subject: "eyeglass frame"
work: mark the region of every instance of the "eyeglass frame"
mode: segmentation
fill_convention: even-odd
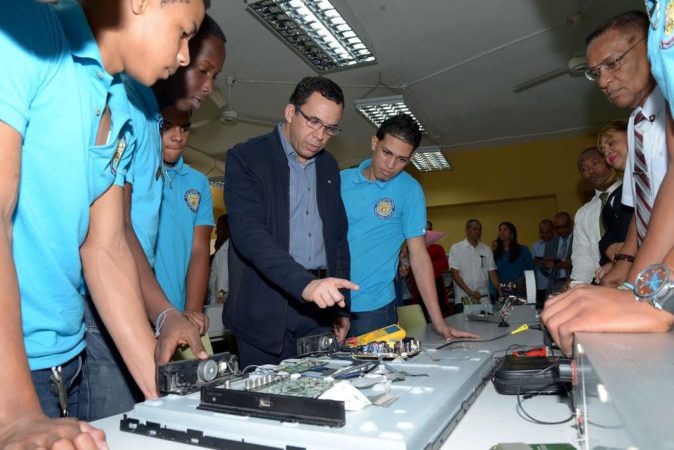
[[[600,63],[596,65],[585,70],[584,74],[587,80],[594,82],[598,81],[601,75],[601,71],[599,70],[602,66],[606,68],[607,72],[611,73],[616,71],[620,69],[622,59],[633,49],[640,43],[646,40],[647,35],[639,40],[623,53],[612,60],[608,61],[606,59]],[[596,78],[591,74],[596,73]]]
[[[327,134],[333,137],[337,136],[342,132],[342,128],[337,125],[327,125],[320,119],[318,117],[306,115],[300,108],[296,106],[295,108],[296,112],[298,112],[303,116],[306,121],[308,127],[315,130],[318,130],[322,128],[325,128]]]

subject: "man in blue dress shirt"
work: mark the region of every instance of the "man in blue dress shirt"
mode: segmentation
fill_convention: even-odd
[[[270,133],[236,146],[227,152],[225,180],[225,198],[231,234],[229,256],[230,290],[223,314],[224,324],[236,334],[241,365],[275,363],[296,355],[296,340],[301,337],[330,330],[331,324],[339,340],[345,337],[349,327],[348,310],[349,290],[358,287],[349,281],[349,250],[346,238],[347,224],[340,193],[340,178],[336,160],[324,148],[332,137],[340,132],[339,123],[343,113],[344,98],[340,87],[330,80],[322,77],[306,77],[297,85],[284,110],[285,121]]]

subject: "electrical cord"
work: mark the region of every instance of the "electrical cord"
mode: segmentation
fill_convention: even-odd
[[[562,420],[556,421],[545,421],[534,418],[531,414],[526,411],[523,406],[523,397],[519,392],[517,395],[517,411],[519,416],[528,421],[534,423],[544,425],[556,425],[563,424],[572,420],[576,416],[572,411],[571,415],[567,418]],[[533,393],[530,395],[528,394],[524,396],[524,399],[531,398],[537,395],[540,395],[540,393]],[[556,384],[555,382],[550,385]]]
[[[538,391],[529,393],[522,395],[520,389],[524,380],[517,385],[517,406],[516,411],[521,418],[530,422],[542,425],[559,425],[570,421],[575,417],[575,413],[572,412],[568,418],[557,421],[545,421],[537,419],[525,410],[523,406],[523,400],[525,400],[544,393],[548,387],[558,385],[559,381],[548,384]],[[558,367],[560,363],[557,362],[531,375],[531,377],[535,377]],[[569,393],[565,383],[561,383],[568,398]]]
[[[238,377],[243,375],[247,373],[250,369],[254,369],[260,366],[256,365],[250,365],[245,367],[245,368],[238,370],[234,371],[232,367],[229,362],[226,362],[227,367],[230,371],[233,374]]]
[[[523,344],[512,344],[510,345],[504,349],[503,348],[501,349],[492,351],[493,354],[498,354],[496,353],[504,352],[504,356],[508,356],[508,355],[511,350],[518,349],[526,350],[526,349],[530,347]]]
[[[458,343],[479,343],[490,342],[523,332],[532,329],[541,329],[540,325],[532,325],[524,324],[514,330],[489,339],[461,339],[453,340],[436,347],[436,351],[442,349],[450,345]]]

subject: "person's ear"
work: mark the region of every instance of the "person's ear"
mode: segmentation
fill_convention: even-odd
[[[371,150],[374,151],[376,150],[376,147],[379,141],[379,140],[376,136],[372,136],[371,141]]]
[[[132,12],[136,15],[140,15],[144,13],[147,9],[148,7],[149,0],[129,0],[131,4],[131,8]]]
[[[296,110],[295,106],[291,103],[290,103],[288,104],[287,104],[284,110],[284,116],[287,123],[290,124],[292,121],[295,114]]]

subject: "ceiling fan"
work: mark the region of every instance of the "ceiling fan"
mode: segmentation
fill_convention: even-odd
[[[201,128],[209,124],[219,122],[228,125],[233,125],[237,123],[244,123],[267,127],[277,125],[280,120],[275,120],[270,118],[254,116],[249,115],[245,116],[240,115],[234,108],[231,99],[231,90],[236,81],[236,76],[226,76],[227,93],[227,97],[216,87],[209,97],[218,109],[218,116],[193,123],[191,127],[192,130]]]
[[[531,78],[523,82],[514,85],[512,89],[514,93],[519,93],[563,76],[568,75],[572,77],[582,77],[588,66],[586,55],[579,53],[570,57],[565,65]],[[568,29],[577,27],[583,21],[582,6],[579,0],[577,12],[567,17],[562,24]]]
[[[585,55],[577,55],[571,57],[568,61],[566,65],[547,72],[520,83],[513,85],[513,93],[519,93],[545,83],[562,76],[568,75],[572,77],[582,77],[589,66]]]

